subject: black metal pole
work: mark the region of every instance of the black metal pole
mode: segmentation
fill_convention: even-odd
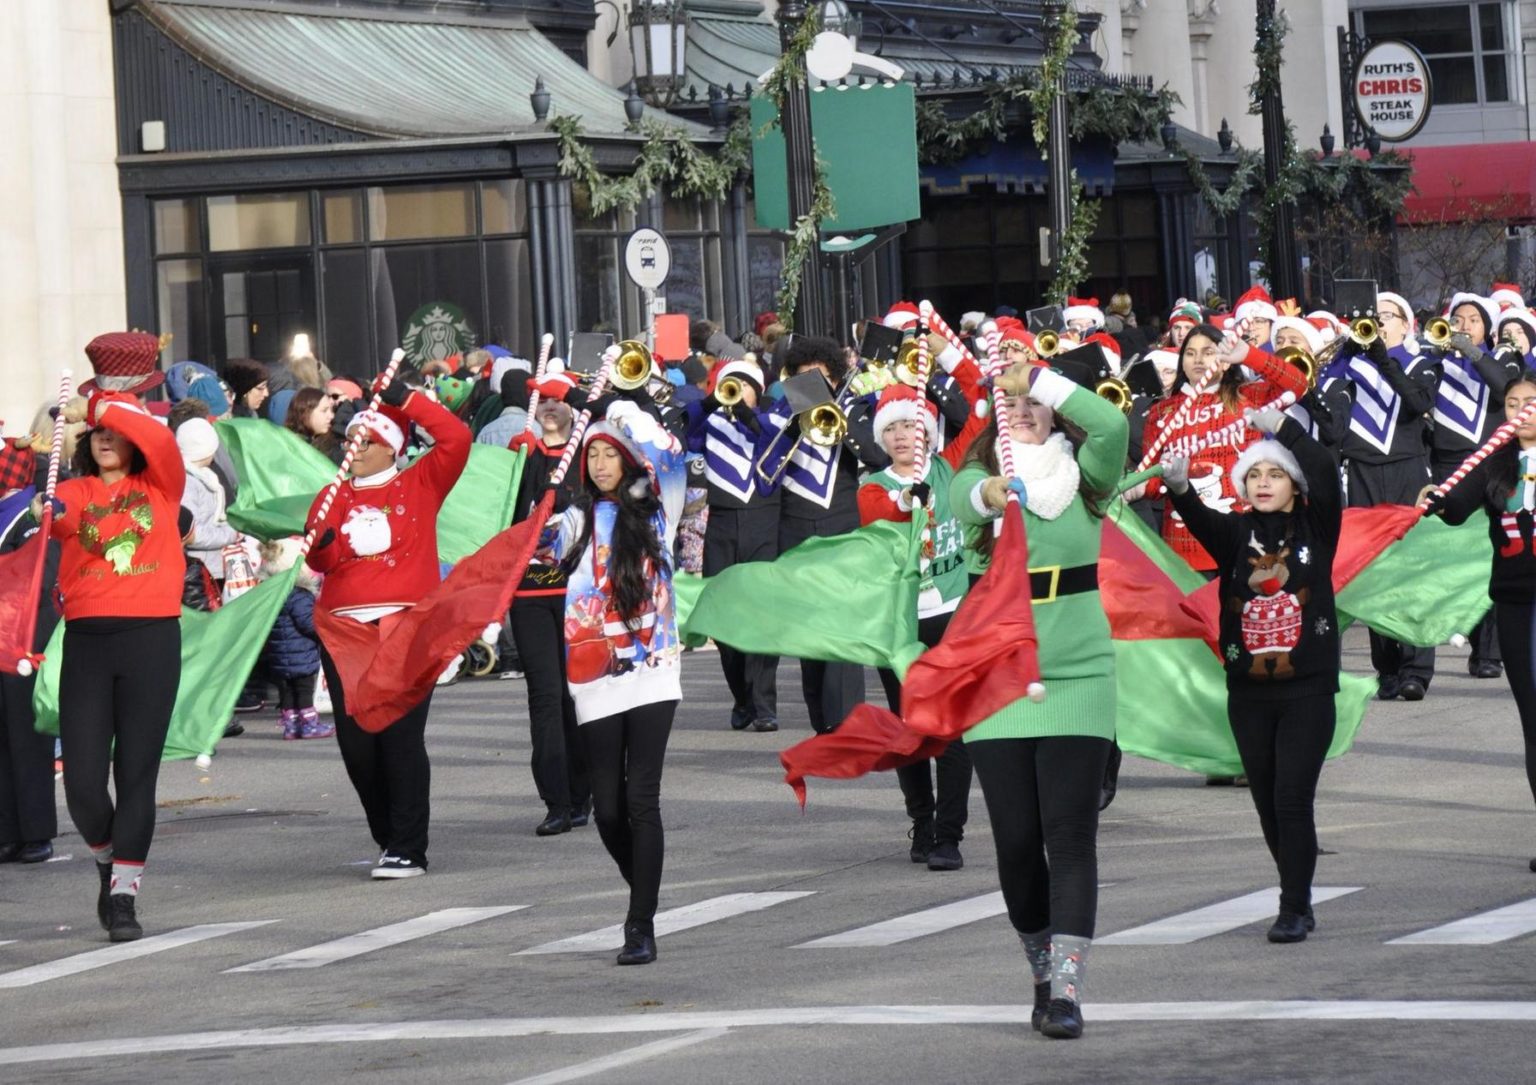
[[[1279,298],[1299,298],[1300,268],[1296,246],[1293,206],[1285,201],[1277,201],[1269,244],[1270,288],[1273,296]],[[1261,100],[1266,188],[1271,192],[1277,187],[1284,162],[1285,119],[1277,71],[1275,83],[1267,85]],[[1275,0],[1257,0],[1257,34],[1261,41],[1273,33],[1276,14]]]
[[[1051,240],[1050,263],[1054,277],[1060,257],[1063,240],[1071,225],[1071,169],[1065,74],[1065,70],[1055,78],[1048,120],[1048,194],[1051,224]],[[1066,5],[1058,0],[1048,0],[1043,6],[1047,42],[1053,42],[1066,16]]]
[[[811,130],[807,76],[802,70],[799,80],[787,89],[780,121],[785,140],[789,214],[792,228],[814,203],[814,149]],[[796,330],[813,335],[828,334],[828,307],[822,280],[819,246],[808,259],[802,272],[794,322]],[[804,0],[788,0],[780,6],[777,14],[782,52],[788,53],[790,45],[806,19],[807,7]]]

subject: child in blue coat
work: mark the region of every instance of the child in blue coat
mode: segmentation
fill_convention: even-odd
[[[262,664],[268,676],[278,689],[284,740],[327,738],[334,736],[334,725],[321,720],[313,703],[320,664],[319,642],[313,619],[318,580],[306,566],[301,571],[293,589],[284,603],[263,650]],[[258,574],[262,581],[285,573],[300,559],[300,538],[293,537],[261,544],[262,564]]]

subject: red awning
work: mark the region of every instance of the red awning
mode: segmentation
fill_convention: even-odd
[[[1499,143],[1405,148],[1405,153],[1413,158],[1413,190],[1405,200],[1402,221],[1413,225],[1492,220],[1536,221],[1536,143],[1528,142]]]

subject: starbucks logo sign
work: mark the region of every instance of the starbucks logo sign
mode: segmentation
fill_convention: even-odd
[[[433,302],[422,306],[408,319],[401,343],[407,361],[418,368],[430,362],[441,361],[455,354],[463,354],[474,347],[474,334],[463,311],[450,303]]]

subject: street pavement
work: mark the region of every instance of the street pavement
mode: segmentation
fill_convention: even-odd
[[[1467,678],[1464,650],[1442,649],[1441,672],[1423,703],[1373,703],[1353,751],[1325,767],[1319,797],[1318,931],[1303,945],[1269,946],[1275,878],[1246,789],[1208,787],[1186,772],[1129,757],[1100,832],[1100,939],[1087,964],[1084,1039],[1051,1043],[1028,1031],[1029,971],[998,901],[993,847],[979,788],[973,791],[963,871],[940,874],[910,863],[900,793],[889,774],[856,781],[813,781],[803,814],[782,779],[776,752],[809,734],[793,661],[780,668],[781,733],[732,733],[715,653],[690,653],[662,791],[668,845],[657,963],[634,969],[612,963],[627,895],[593,828],[539,840],[522,681],[467,680],[438,691],[428,729],[434,779],[431,874],[408,882],[370,882],[375,852],[332,742],[281,742],[273,714],[246,717],[247,735],[224,742],[208,771],[184,761],[163,766],[159,828],[139,901],[147,939],[111,950],[94,918],[95,871],[71,826],[48,865],[0,867],[0,1082],[341,1082],[593,1083],[1201,1082],[1532,1082],[1536,1036],[1536,817],[1524,777],[1516,716],[1506,683]],[[1367,670],[1364,634],[1346,638],[1346,667]]]

